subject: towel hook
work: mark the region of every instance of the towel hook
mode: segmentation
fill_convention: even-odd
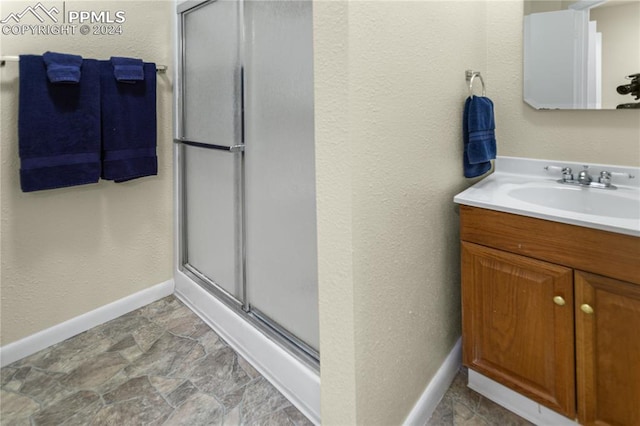
[[[478,77],[479,78],[482,85],[482,97],[486,96],[486,90],[484,81],[480,71],[466,70],[465,74],[466,76],[466,80],[469,84],[469,96],[473,98],[473,84],[474,78]]]

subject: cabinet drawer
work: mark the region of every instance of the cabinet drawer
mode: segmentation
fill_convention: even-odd
[[[550,262],[589,272],[596,273],[640,285],[640,238],[631,236],[507,213],[461,205],[460,209],[461,223],[461,240],[467,241]]]

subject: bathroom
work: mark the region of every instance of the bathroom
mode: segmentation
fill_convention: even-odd
[[[476,1],[354,2],[314,1],[313,6],[315,160],[320,361],[320,419],[324,425],[402,425],[457,343],[461,335],[459,218],[452,197],[474,183],[462,175],[462,108],[468,93],[464,72],[468,69],[481,70],[489,97],[494,101],[498,155],[640,167],[640,122],[636,111],[536,111],[522,101],[523,1]],[[18,67],[11,63],[0,69],[1,117],[1,345],[3,347],[137,293],[153,288],[159,298],[171,294],[175,267],[173,137],[176,3],[168,1],[95,2],[65,1],[67,10],[126,10],[125,32],[120,36],[1,35],[1,55],[40,54],[49,50],[102,59],[117,55],[141,58],[168,66],[168,72],[157,79],[158,175],[117,186],[109,182],[30,194],[20,192],[17,138]],[[1,2],[0,17],[20,11],[34,2]]]

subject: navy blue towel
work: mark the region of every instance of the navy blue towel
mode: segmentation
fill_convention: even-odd
[[[463,117],[463,135],[464,145],[463,162],[464,176],[468,178],[477,177],[485,173],[491,169],[491,160],[496,158],[495,122],[493,108],[493,103],[489,98],[474,96],[466,99]]]
[[[46,66],[42,56],[30,55],[21,55],[19,65],[20,74],[19,107],[19,152],[21,163],[20,174],[22,191],[26,192],[72,186],[98,182],[100,174],[100,82],[99,63],[94,60],[84,60],[82,66],[82,77],[79,84],[53,84],[48,80]]]
[[[52,52],[47,52],[42,55],[47,68],[47,75],[51,83],[79,83],[81,76],[81,68],[83,61],[83,57],[76,55],[64,54]]]
[[[111,57],[110,61],[113,66],[115,79],[121,82],[131,82],[144,80],[143,62],[141,59],[118,57]]]
[[[102,178],[121,182],[145,176],[157,175],[156,138],[156,65],[152,63],[144,63],[144,80],[133,82],[118,82],[115,77],[113,64],[109,61],[100,61],[102,120]]]

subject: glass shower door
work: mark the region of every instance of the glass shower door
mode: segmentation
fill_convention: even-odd
[[[183,230],[182,258],[183,268],[214,289],[222,291],[234,303],[241,304],[244,297],[242,253],[242,68],[240,55],[241,25],[241,11],[239,1],[216,1],[204,3],[181,14],[182,47],[181,112],[178,142],[182,142],[181,155]]]
[[[242,94],[241,31],[241,3],[237,1],[220,0],[205,3],[182,14],[183,56],[182,85],[183,83],[182,122],[181,136],[188,140],[223,146],[232,146],[242,142]]]
[[[319,344],[315,188],[312,1],[245,1],[244,16],[248,33],[245,58],[246,64],[246,149],[245,153],[246,211],[246,275],[248,302],[253,313],[278,329],[287,333],[292,340],[313,356],[317,356]]]

